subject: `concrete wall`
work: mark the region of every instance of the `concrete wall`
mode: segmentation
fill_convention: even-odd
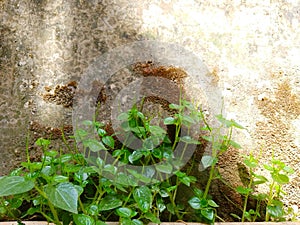
[[[50,135],[63,126],[67,132],[71,132],[71,120],[72,108],[69,103],[73,96],[73,81],[79,81],[85,70],[95,58],[108,50],[124,44],[139,40],[158,40],[178,43],[201,58],[210,72],[212,87],[220,89],[224,100],[224,110],[228,118],[234,119],[246,127],[247,131],[235,132],[236,140],[244,146],[243,152],[258,151],[263,148],[263,161],[269,159],[273,150],[275,155],[294,168],[296,172],[287,190],[286,202],[299,205],[300,193],[300,82],[300,2],[296,0],[283,1],[279,0],[236,0],[232,1],[160,0],[129,1],[121,0],[103,1],[63,0],[1,0],[0,5],[0,123],[1,128],[0,141],[0,160],[1,174],[5,174],[11,168],[24,158],[24,145],[28,131],[33,138],[42,135]],[[228,165],[221,168],[224,175],[231,183],[236,184],[235,171],[239,170],[235,153],[224,157],[229,157]],[[196,99],[200,88],[187,82],[185,87]]]

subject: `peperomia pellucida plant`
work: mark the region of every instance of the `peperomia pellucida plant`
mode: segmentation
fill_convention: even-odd
[[[96,134],[95,138],[90,138],[87,131],[83,129],[76,130],[74,136],[84,150],[80,152],[77,146],[68,146],[69,152],[64,154],[61,150],[49,149],[50,140],[41,138],[36,141],[36,145],[42,150],[43,155],[40,161],[31,162],[27,146],[27,161],[22,163],[20,168],[16,169],[6,176],[0,177],[0,218],[20,220],[33,218],[37,215],[41,216],[48,221],[60,225],[73,223],[77,225],[83,225],[90,224],[101,225],[108,221],[117,221],[125,225],[141,225],[151,222],[160,224],[161,220],[168,221],[186,220],[191,213],[195,214],[198,222],[214,223],[217,217],[218,205],[210,194],[211,181],[220,177],[217,167],[218,159],[230,146],[241,148],[232,139],[233,128],[244,128],[234,121],[225,119],[221,114],[217,116],[220,126],[215,128],[209,126],[201,110],[196,109],[190,101],[180,100],[179,104],[169,104],[170,109],[174,110],[173,114],[164,118],[160,118],[162,126],[153,124],[151,116],[146,116],[136,105],[129,110],[119,114],[120,128],[116,133],[110,134],[105,130],[105,125],[96,120],[83,122],[84,126],[93,130]],[[201,162],[203,167],[210,170],[206,187],[202,190],[194,186],[196,178],[190,175],[188,169],[181,169],[187,152],[195,146],[202,144],[203,140],[210,142],[212,147],[211,154],[203,156]],[[194,196],[186,202],[182,202],[177,196],[179,185],[183,185],[193,190]],[[165,128],[169,126],[173,127],[172,137]],[[272,199],[268,198],[268,207],[274,207]],[[275,173],[274,166],[265,168]],[[269,209],[266,219],[273,217]],[[138,140],[138,147],[130,147]],[[117,137],[121,135],[123,141],[119,142]],[[272,190],[278,189],[275,182]],[[197,136],[203,131],[205,135]],[[139,171],[131,168],[139,167]],[[195,126],[198,130],[195,136]],[[176,152],[179,146],[180,152]]]

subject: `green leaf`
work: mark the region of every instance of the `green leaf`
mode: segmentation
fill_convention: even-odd
[[[162,136],[166,134],[167,133],[164,129],[159,126],[149,126],[149,129],[152,135],[157,136]]]
[[[96,152],[100,151],[101,150],[106,150],[106,148],[103,144],[103,143],[94,139],[86,139],[88,140],[84,140],[83,143],[84,146],[89,148],[91,151]]]
[[[282,217],[284,214],[284,212],[281,206],[279,205],[276,205],[272,206],[267,206],[267,211],[272,217],[277,218]]]
[[[75,129],[75,137],[78,138],[82,139],[83,138],[87,136],[88,134],[89,133],[85,130],[81,129],[77,129],[76,131]]]
[[[205,169],[211,166],[215,163],[215,158],[211,157],[213,156],[208,155],[204,155],[201,160],[204,170]]]
[[[88,126],[92,126],[93,125],[93,121],[89,120],[84,120],[83,122],[82,120],[82,125]]]
[[[103,170],[107,172],[109,172],[113,174],[116,174],[117,170],[117,167],[114,166],[110,164],[106,164],[108,165],[105,165]]]
[[[253,183],[253,185],[256,185],[265,183],[269,180],[264,176],[255,174],[253,174],[254,178],[256,178]]]
[[[123,112],[119,114],[117,118],[119,120],[123,121],[127,121],[129,116],[128,117],[128,113]]]
[[[167,174],[171,174],[173,169],[172,165],[170,163],[164,162],[165,163],[155,165],[155,168],[160,172]]]
[[[169,212],[173,215],[175,215],[175,208],[173,204],[169,203],[168,202],[167,207],[168,212]]]
[[[15,198],[9,199],[8,201],[11,208],[15,208],[15,209],[19,208],[22,204],[23,203],[23,199],[18,199],[17,197]]]
[[[99,209],[97,205],[93,204],[91,205],[89,205],[86,210],[89,215],[96,216],[99,214]]]
[[[40,210],[41,209],[34,207],[32,207],[28,209],[26,213],[26,215],[33,215],[39,212]],[[1,216],[1,211],[0,214]]]
[[[120,221],[120,225],[132,225],[132,220],[129,218],[124,218],[124,217],[119,220]]]
[[[251,221],[251,214],[247,211],[245,211],[244,216],[248,221]]]
[[[241,186],[238,186],[236,189],[237,192],[243,195],[247,195],[252,192],[254,191],[252,190],[254,189]]]
[[[171,103],[173,104],[169,104],[169,108],[171,109],[180,110],[184,108],[185,107],[177,104]]]
[[[159,220],[160,219],[156,217],[153,213],[147,212],[148,213],[144,213],[146,214],[144,215],[146,219],[148,219],[152,222],[156,224],[160,224],[162,222]]]
[[[213,200],[208,200],[208,205],[212,207],[219,207],[218,203],[217,205]]]
[[[241,220],[241,217],[233,213],[230,213],[231,216],[236,219]]]
[[[198,112],[194,105],[189,101],[182,99],[181,102],[182,105],[187,108],[191,110],[193,111],[191,112]]]
[[[140,151],[142,150],[135,150],[128,158],[130,163],[134,163],[133,162],[138,160],[144,156],[144,154]]]
[[[282,169],[289,174],[293,174],[295,172],[291,167],[287,166],[286,166]]]
[[[65,154],[63,155],[59,158],[59,159],[61,163],[64,163],[69,161],[73,159],[73,155],[71,154]]]
[[[289,177],[286,175],[278,173],[272,173],[272,179],[279,184],[285,184],[289,183]]]
[[[221,114],[217,115],[216,117],[219,121],[220,122],[224,125],[229,128],[230,127],[235,127],[241,129],[245,129],[244,127],[233,120],[232,119],[230,120],[225,119]]]
[[[120,172],[121,173],[118,173],[116,178],[115,181],[117,183],[121,185],[126,187],[128,186],[132,186],[134,187],[138,185],[138,184],[135,180],[131,175],[128,175],[124,173]]]
[[[198,197],[194,197],[192,198],[188,201],[188,202],[193,209],[201,209],[202,205],[201,206],[201,201]]]
[[[193,191],[196,196],[196,197],[201,198],[203,197],[204,192],[201,190],[197,188],[194,188]]]
[[[79,194],[77,189],[74,184],[67,182],[63,182],[65,183],[60,183],[56,186],[46,186],[45,191],[45,193],[49,201],[55,206],[59,208],[73,213],[77,213],[77,206]]]
[[[73,214],[73,219],[76,225],[95,225],[95,222],[93,218],[87,215],[81,214]]]
[[[256,160],[252,158],[248,159],[245,159],[244,161],[245,165],[249,167],[249,168],[253,168],[257,167],[258,163],[258,160]]]
[[[122,201],[115,196],[114,196],[108,195],[110,196],[107,196],[102,199],[101,199],[100,203],[98,207],[99,211],[104,211],[114,209],[121,206],[122,205]]]
[[[171,117],[168,117],[164,119],[164,124],[167,125],[171,125],[176,124],[177,120],[175,118]]]
[[[74,173],[79,171],[80,170],[82,166],[78,165],[66,164],[63,169],[64,169],[64,172],[70,173]]]
[[[148,183],[152,181],[152,179],[144,175],[139,173],[135,170],[131,169],[127,169],[127,171],[140,181],[144,183]]]
[[[146,212],[151,208],[152,202],[152,194],[150,188],[149,188],[146,186],[142,186],[137,188],[136,188],[133,193],[134,200],[136,201],[137,205],[141,211],[145,213]]]
[[[267,199],[268,197],[268,195],[266,194],[256,194],[258,195],[254,195],[253,197],[258,200],[261,201],[263,201]]]
[[[97,132],[100,137],[104,137],[105,134],[106,136],[107,132],[103,129],[99,128],[97,131]]]
[[[53,181],[59,183],[64,182],[68,182],[69,180],[69,178],[65,176],[60,175],[57,175],[53,176]]]
[[[236,149],[241,149],[242,148],[241,145],[236,142],[232,140],[231,141],[230,139],[229,144]]]
[[[132,225],[143,225],[143,222],[137,219],[134,219],[130,222],[132,222]]]
[[[209,142],[212,142],[213,140],[211,136],[203,136],[205,135],[201,136],[203,139]]]
[[[166,189],[169,193],[173,191],[179,187],[176,185],[172,186],[167,187],[167,189]]]
[[[152,154],[155,158],[162,159],[163,157],[163,153],[161,149],[159,148],[155,148],[154,150],[153,148]]]
[[[264,163],[264,168],[269,171],[274,171],[274,168],[272,166],[265,164]]]
[[[145,117],[143,113],[139,111],[137,113],[137,117],[141,118],[143,121],[145,118]]]
[[[160,212],[163,212],[166,208],[166,206],[162,198],[158,197],[160,198],[157,198],[156,203],[157,207]]]
[[[96,221],[96,225],[108,225],[108,224],[102,221],[98,221],[100,220]]]
[[[47,151],[43,154],[46,156],[49,156],[51,158],[55,158],[55,156],[59,153],[57,151],[51,150],[52,151]]]
[[[143,141],[143,148],[147,149],[148,150],[152,150],[155,146],[154,141],[153,143],[153,139],[151,136],[147,138]]]
[[[7,210],[6,207],[0,207],[0,216],[7,214]],[[27,213],[28,215],[28,212]],[[30,214],[29,213],[29,215],[30,215]]]
[[[190,186],[190,183],[192,183],[196,181],[196,178],[192,176],[187,176],[185,173],[178,171],[175,173],[177,177],[178,177],[181,182],[187,186]]]
[[[106,136],[102,137],[102,142],[109,147],[113,149],[115,144],[115,142],[113,138],[114,137],[109,136]]]
[[[131,218],[133,215],[134,217],[134,213],[130,208],[122,207],[117,209],[116,208],[116,212],[118,216],[125,218]]]
[[[23,193],[29,191],[34,187],[34,183],[32,180],[28,180],[23,177],[19,176],[9,176],[11,177],[6,176],[0,178],[0,197],[13,195]]]
[[[164,189],[160,189],[160,191],[159,192],[161,197],[164,198],[169,197],[168,191]]]
[[[180,138],[180,140],[186,143],[191,144],[197,144],[197,145],[202,143],[198,141],[189,136],[184,136]]]
[[[39,146],[43,146],[47,147],[50,143],[50,140],[45,139],[41,138],[40,138],[34,143]]]
[[[211,209],[207,208],[209,209],[202,209],[201,211],[201,215],[210,221],[212,221],[214,218],[214,211],[215,210]]]
[[[194,119],[187,115],[184,115],[182,118],[182,123],[187,126],[190,126],[191,124],[195,124],[195,123]]]

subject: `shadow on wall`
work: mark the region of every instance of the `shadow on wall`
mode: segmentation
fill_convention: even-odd
[[[0,2],[1,13],[0,38],[0,122],[1,130],[0,139],[1,155],[0,160],[1,174],[6,174],[11,168],[16,167],[25,156],[24,148],[27,134],[30,128],[30,148],[32,156],[37,154],[33,142],[37,137],[53,131],[59,130],[63,127],[68,130],[71,123],[71,99],[75,86],[75,82],[79,80],[84,70],[94,58],[113,47],[142,38],[138,33],[140,23],[138,11],[132,18],[128,18],[127,11],[133,8],[129,5],[120,6],[113,3],[105,5],[99,1],[66,1],[62,4],[58,1],[13,1],[5,0]],[[59,146],[59,141],[53,145]],[[52,134],[52,138],[57,136]]]

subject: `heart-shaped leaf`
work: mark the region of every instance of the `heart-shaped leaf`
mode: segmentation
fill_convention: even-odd
[[[0,178],[0,197],[18,194],[26,192],[30,190],[34,187],[34,182],[30,180],[26,180],[24,177],[18,176],[11,176],[9,177],[4,177]]]
[[[100,203],[98,207],[100,212],[101,211],[110,210],[121,206],[122,205],[122,201],[116,197],[114,196],[107,196],[103,198]]]
[[[146,212],[149,210],[152,204],[152,194],[150,189],[146,186],[142,186],[137,188],[136,188],[133,193],[134,200],[135,200],[140,210],[145,213]]]
[[[46,196],[53,205],[59,208],[73,213],[77,213],[77,207],[78,199],[79,195],[78,190],[73,184],[68,182],[63,182],[65,183],[60,183],[56,186],[47,186],[45,189]]]
[[[73,218],[76,225],[95,225],[95,222],[93,218],[87,215],[81,214],[73,214]]]

